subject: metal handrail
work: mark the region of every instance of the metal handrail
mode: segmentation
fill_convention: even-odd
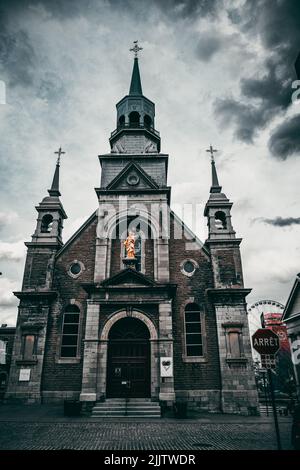
[[[111,137],[112,137],[117,134],[120,130],[125,129],[144,129],[148,130],[153,133],[157,136],[159,137],[160,135],[159,131],[155,130],[154,127],[153,127],[138,123],[126,123],[122,124],[119,124],[117,128],[111,133]]]

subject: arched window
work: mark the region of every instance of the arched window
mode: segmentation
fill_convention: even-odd
[[[227,228],[226,216],[224,212],[220,211],[217,211],[215,214],[215,226],[218,230],[222,230]]]
[[[125,125],[125,116],[123,115],[122,114],[119,118],[119,126],[122,127]]]
[[[202,330],[201,325],[201,315],[200,308],[196,303],[191,303],[186,305],[185,310],[185,335],[186,355],[195,357],[199,356],[203,356]]]
[[[0,389],[4,389],[6,387],[7,379],[7,373],[5,372],[1,372],[0,375]]]
[[[41,232],[44,233],[50,233],[52,229],[53,223],[53,216],[49,214],[43,216],[41,226]]]
[[[37,339],[36,335],[32,334],[24,334],[23,339],[22,356],[24,360],[32,360],[36,354],[37,344]]]
[[[134,111],[129,114],[129,122],[131,127],[139,127],[140,119],[140,114],[138,112]]]
[[[68,305],[65,309],[64,313],[62,334],[61,349],[61,357],[64,358],[77,357],[78,337],[79,329],[80,309],[75,305]]]
[[[144,126],[148,128],[150,128],[152,125],[152,120],[150,116],[149,115],[145,115],[144,118]]]

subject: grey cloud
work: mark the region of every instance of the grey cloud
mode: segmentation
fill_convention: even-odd
[[[41,79],[37,93],[39,97],[45,100],[60,99],[66,95],[66,90],[62,80],[56,73],[49,71],[44,73],[43,77]]]
[[[264,223],[277,227],[286,227],[294,225],[300,225],[300,218],[288,217],[284,218],[279,216],[277,218],[271,219],[265,218],[261,219]]]
[[[24,31],[10,31],[2,24],[0,24],[0,73],[2,78],[5,78],[9,85],[14,86],[21,82],[23,86],[28,86],[32,85],[34,79],[35,65],[35,55],[33,47],[30,42],[28,34]]]
[[[215,15],[218,11],[223,5],[223,0],[163,0],[165,1],[158,0],[154,0],[157,5],[164,11],[174,16],[186,18],[195,18],[199,16]]]
[[[290,156],[297,153],[300,153],[300,115],[296,115],[280,124],[273,132],[269,140],[268,144],[269,148],[273,155],[280,159],[285,160]]]
[[[69,0],[2,0],[1,6],[8,11],[12,12],[25,10],[31,6],[42,5],[48,11],[57,17],[62,18],[66,17],[68,18],[80,15],[87,16],[95,19],[95,11],[103,8],[107,8],[127,10],[129,9],[139,15],[142,10],[144,15],[151,5],[148,0]],[[195,18],[200,15],[204,16],[211,15],[216,15],[217,11],[223,6],[223,0],[152,0],[154,4],[164,13],[172,17],[185,18]]]
[[[205,62],[209,61],[213,56],[215,53],[219,51],[222,47],[222,39],[215,34],[209,33],[206,35],[201,35],[198,41],[198,43],[195,49],[196,54],[199,59]]]
[[[300,48],[300,31],[299,27],[300,17],[300,2],[285,0],[275,0],[271,2],[267,0],[247,0],[243,6],[238,9],[232,9],[228,11],[229,18],[239,29],[250,37],[259,37],[263,45],[269,53],[269,58],[264,62],[265,74],[259,78],[251,76],[244,78],[240,81],[240,92],[241,96],[239,100],[232,100],[231,105],[232,111],[237,115],[229,121],[220,119],[224,128],[234,121],[235,129],[235,135],[239,140],[253,142],[253,137],[280,112],[284,112],[290,106],[292,93],[291,84],[295,78],[294,63]],[[220,106],[220,101],[215,104],[215,114],[227,113],[227,107]],[[253,119],[253,106],[256,110],[257,120]],[[248,127],[245,139],[245,122]]]
[[[247,105],[232,98],[220,98],[215,101],[214,106],[214,110],[217,118],[221,124],[222,127],[226,127],[232,125],[235,127],[235,135],[237,139],[246,143],[252,143],[258,130],[263,128],[266,124],[269,118],[269,110],[262,110],[258,107],[253,105]]]

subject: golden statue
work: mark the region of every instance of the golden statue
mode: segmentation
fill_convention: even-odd
[[[128,236],[124,242],[125,247],[127,254],[127,258],[135,258],[135,233],[131,231],[129,231],[129,235]]]

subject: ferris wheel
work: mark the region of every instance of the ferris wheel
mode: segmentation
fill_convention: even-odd
[[[250,334],[250,338],[254,334],[256,330],[262,327],[261,320],[261,315],[269,313],[277,313],[283,314],[284,309],[284,305],[279,302],[272,300],[262,300],[254,303],[247,309],[248,313],[248,318]],[[256,351],[252,349],[252,354],[254,359],[260,359],[259,355]],[[252,348],[252,343],[251,346]]]

